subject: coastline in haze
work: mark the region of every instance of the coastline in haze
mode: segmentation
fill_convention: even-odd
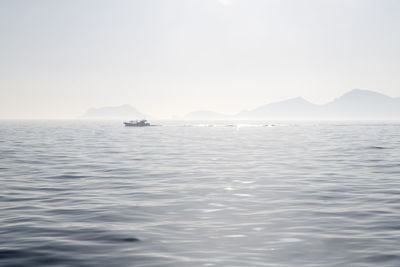
[[[357,120],[361,119],[366,120],[387,120],[400,119],[400,97],[394,98],[374,91],[354,89],[324,105],[317,105],[310,102],[301,97],[294,98],[261,106],[251,110],[242,111],[236,114],[232,115],[221,114],[213,111],[193,111],[180,118],[176,117],[175,119],[196,120],[236,120],[240,119],[244,120],[275,119],[309,119],[353,120]],[[112,119],[127,119],[132,118],[136,119],[147,118],[153,118],[143,114],[133,107],[127,104],[114,107],[90,108],[83,116],[83,118]]]

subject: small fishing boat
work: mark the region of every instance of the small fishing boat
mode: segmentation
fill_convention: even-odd
[[[136,121],[123,122],[126,127],[141,127],[152,126],[151,124],[146,121],[148,120],[139,120],[141,121],[136,120]]]

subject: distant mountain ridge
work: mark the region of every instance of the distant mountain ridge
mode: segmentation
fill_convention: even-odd
[[[400,118],[400,98],[393,98],[377,92],[358,89],[353,89],[353,90],[330,102],[322,107],[321,114],[327,116],[333,116],[344,117],[349,116],[357,118]]]
[[[140,112],[135,108],[130,105],[126,104],[125,105],[117,106],[112,106],[96,108],[89,108],[82,117],[87,118],[92,118],[113,119],[141,119],[146,117],[146,115]]]
[[[328,103],[323,105],[317,105],[310,102],[301,97],[292,98],[282,101],[266,104],[251,110],[242,111],[235,115],[231,116],[224,115],[209,111],[203,111],[199,114],[205,115],[212,114],[208,119],[219,119],[219,117],[223,119],[233,118],[238,119],[400,119],[400,97],[395,98],[373,91],[358,89],[354,89]],[[191,115],[199,113],[193,112],[185,116],[185,118],[195,118]],[[202,119],[206,119],[203,115]]]
[[[250,110],[245,110],[233,115],[227,115],[211,111],[204,110],[191,112],[185,115],[182,119],[191,120],[219,120],[242,119],[400,119],[400,97],[392,97],[373,91],[358,89],[354,89],[325,104],[321,105],[314,104],[301,97],[293,98],[260,106]],[[110,119],[136,119],[151,118],[130,105],[126,104],[120,106],[93,108],[88,109],[83,116],[85,118]]]
[[[300,117],[310,116],[316,112],[317,105],[311,103],[301,97],[296,97],[298,98],[294,98],[278,102],[276,102],[261,106],[253,110],[249,111],[243,111],[236,115],[239,117],[257,117],[255,118],[267,116],[271,117],[294,118]],[[300,109],[302,111],[299,113]]]

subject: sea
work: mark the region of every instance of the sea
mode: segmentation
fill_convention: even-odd
[[[49,120],[45,121],[2,120],[0,124],[0,266],[263,266],[400,266],[400,121],[159,121],[157,127],[124,127],[121,121]]]

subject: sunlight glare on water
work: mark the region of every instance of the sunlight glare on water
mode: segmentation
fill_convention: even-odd
[[[0,126],[0,238],[0,266],[273,266],[400,266],[400,204],[399,200],[400,154],[400,125],[395,123],[351,122],[256,122],[211,122],[199,123],[161,122],[161,127],[127,128],[119,122],[105,121],[1,121]]]

